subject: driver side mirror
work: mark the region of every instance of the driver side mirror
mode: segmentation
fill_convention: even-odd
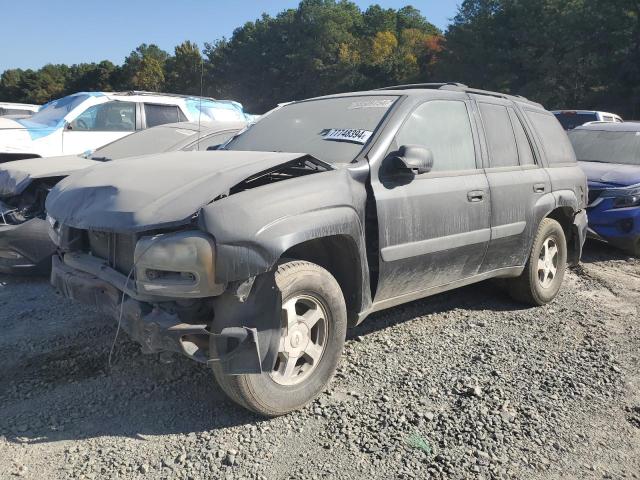
[[[403,170],[410,170],[417,175],[430,172],[433,168],[434,160],[433,154],[430,149],[417,145],[403,145],[393,155],[393,159],[395,168]]]

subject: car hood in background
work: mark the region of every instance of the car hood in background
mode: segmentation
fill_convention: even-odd
[[[47,197],[46,207],[48,214],[59,222],[70,227],[115,232],[134,232],[185,224],[204,206],[250,176],[306,156],[302,153],[249,152],[238,151],[213,151],[209,152],[175,152],[123,159],[106,163],[76,173],[59,182]]]
[[[580,161],[579,165],[585,173],[590,183],[606,186],[611,186],[620,187],[634,185],[640,183],[640,166],[624,164],[593,162],[588,162]]]
[[[76,155],[66,156],[42,158],[36,158],[7,162],[0,165],[0,197],[6,197],[20,194],[31,184],[32,180],[40,178],[61,177],[65,177],[78,170],[99,164],[99,162],[81,157]]]

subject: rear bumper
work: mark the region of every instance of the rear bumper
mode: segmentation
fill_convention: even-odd
[[[0,272],[4,273],[19,274],[26,273],[30,274],[47,273],[51,265],[51,257],[55,251],[55,246],[49,238],[47,221],[39,218],[34,218],[24,223],[16,225],[0,225]]]
[[[51,284],[65,297],[93,307],[119,321],[121,327],[130,337],[141,345],[144,353],[153,353],[165,351],[177,352],[201,363],[219,362],[223,371],[228,374],[261,373],[264,362],[272,362],[258,346],[268,347],[257,328],[240,322],[225,322],[233,317],[226,308],[233,300],[224,295],[219,300],[221,304],[218,312],[226,317],[221,323],[227,328],[219,328],[219,333],[214,333],[215,322],[196,324],[184,322],[170,307],[161,308],[158,304],[134,299],[111,283],[92,274],[67,265],[57,255],[52,258]],[[123,276],[121,284],[125,286],[127,278]],[[243,304],[252,305],[248,301]]]

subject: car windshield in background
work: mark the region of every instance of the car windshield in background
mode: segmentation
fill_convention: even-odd
[[[573,145],[577,159],[581,161],[625,164],[634,165],[640,165],[640,132],[618,131],[574,130],[569,133],[569,137]]]
[[[167,126],[159,126],[149,129],[140,131],[113,142],[96,150],[91,156],[92,159],[101,160],[112,160],[126,157],[143,155],[161,152],[169,150],[177,144],[185,141],[197,134],[197,130]]]
[[[274,111],[260,120],[243,133],[230,141],[226,146],[226,150],[255,151],[271,151],[297,153],[305,153],[328,163],[350,163],[359,153],[376,130],[381,121],[398,97],[394,96],[349,96],[327,98],[294,103]]]
[[[23,120],[23,122],[28,122],[28,126],[35,126],[32,124],[38,124],[45,127],[56,127],[61,124],[67,114],[87,99],[90,95],[72,95],[50,102],[45,105],[37,112],[28,119]]]
[[[586,113],[568,112],[564,112],[566,113],[554,114],[565,130],[571,130],[588,122],[599,120],[595,113]]]

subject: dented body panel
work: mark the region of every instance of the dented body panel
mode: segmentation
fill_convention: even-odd
[[[49,196],[47,206],[61,255],[54,268],[54,284],[64,292],[74,249],[94,250],[91,232],[98,231],[108,246],[137,241],[136,258],[128,263],[120,257],[102,256],[103,267],[91,271],[77,263],[83,275],[92,275],[100,284],[106,271],[126,288],[117,289],[138,302],[130,315],[138,327],[128,327],[139,338],[146,322],[169,338],[186,323],[196,330],[184,336],[195,345],[182,348],[195,358],[204,353],[230,374],[267,372],[273,365],[280,322],[281,299],[272,278],[282,259],[300,259],[319,264],[334,276],[343,290],[350,324],[358,324],[374,311],[489,278],[518,276],[525,267],[540,221],[549,216],[561,222],[570,243],[570,259],[574,264],[579,259],[586,230],[584,177],[569,154],[565,164],[552,163],[525,109],[546,115],[541,106],[518,98],[497,95],[489,98],[452,88],[432,90],[367,92],[368,100],[347,101],[348,109],[389,108],[375,130],[331,124],[317,133],[329,141],[362,141],[362,150],[351,162],[327,164],[308,153],[229,151],[158,155],[127,160],[127,178],[106,164],[63,180]],[[466,112],[468,158],[466,166],[447,169],[440,150],[431,161],[437,168],[409,168],[399,156],[409,119],[421,119],[415,112],[430,102],[454,102],[458,112]],[[147,270],[170,270],[171,275],[193,273],[188,254],[175,261],[144,259],[142,239],[168,238],[172,235],[200,239],[211,246],[212,255],[209,284],[222,289],[188,297],[183,290],[164,288],[162,302],[140,297],[141,289],[153,288],[154,277],[140,280]],[[522,131],[513,166],[496,165],[480,103],[503,109]],[[523,144],[528,149],[529,161],[521,160]],[[133,289],[127,292],[129,276],[133,278]],[[332,142],[332,155],[339,151]]]

